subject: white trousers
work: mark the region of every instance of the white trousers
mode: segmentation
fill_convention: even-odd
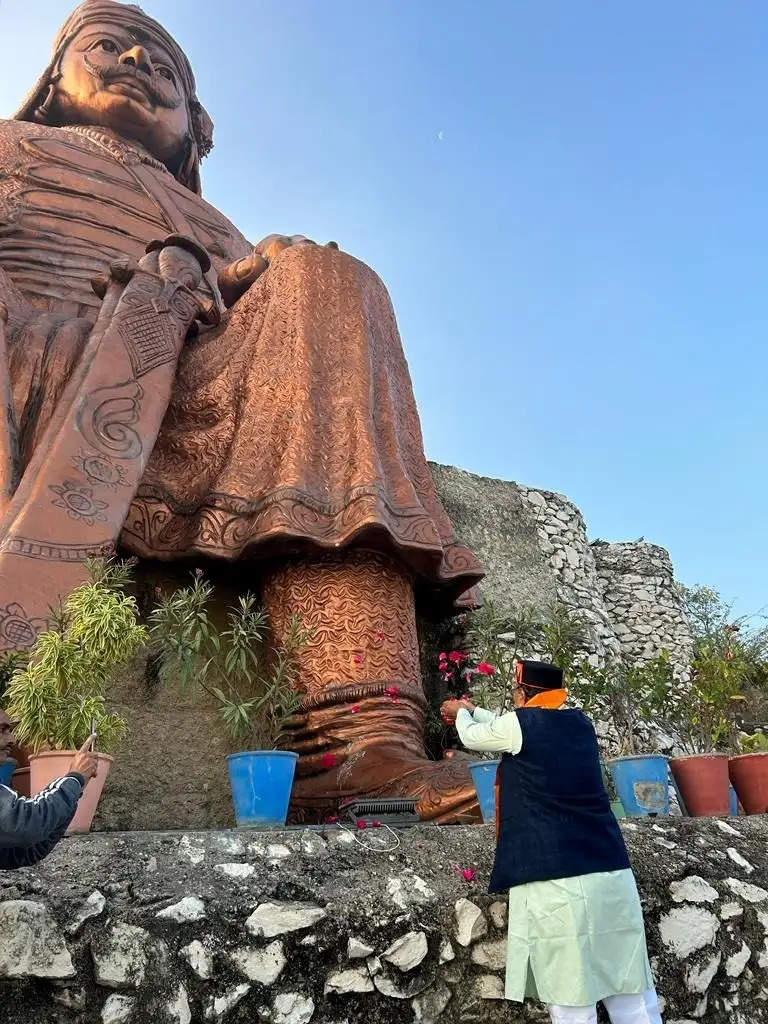
[[[662,1024],[656,991],[651,989],[642,994],[634,995],[619,995],[608,997],[602,1000],[610,1018],[611,1024]],[[575,1007],[551,1005],[549,1011],[553,1024],[597,1024],[597,1015],[596,1006]]]

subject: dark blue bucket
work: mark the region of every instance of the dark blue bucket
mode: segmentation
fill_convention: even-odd
[[[482,760],[475,762],[471,762],[469,766],[477,795],[483,820],[486,823],[495,823],[495,783],[497,770],[500,760]]]
[[[608,765],[617,793],[627,815],[631,817],[651,814],[668,815],[669,809],[668,761],[664,755],[633,755],[609,760]]]
[[[284,751],[251,751],[231,755],[227,757],[232,798],[237,826],[266,828],[283,826],[286,821],[298,754]]]
[[[13,759],[7,759],[7,760],[0,762],[0,784],[7,786],[10,786],[12,777],[17,766],[17,762]]]

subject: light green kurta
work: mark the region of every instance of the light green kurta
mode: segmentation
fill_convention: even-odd
[[[567,1006],[589,1006],[610,995],[642,993],[654,986],[647,953],[642,912],[633,873],[627,869],[524,884],[510,889],[506,984],[506,999],[522,1002],[524,998],[537,998],[545,1003]],[[456,721],[459,737],[468,749],[485,752],[519,754],[523,741],[519,720],[514,712],[500,716],[478,708],[473,715],[461,709]]]

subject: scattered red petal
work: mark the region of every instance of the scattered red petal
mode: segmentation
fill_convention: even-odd
[[[371,827],[376,828],[380,828],[381,826],[381,822],[377,820],[375,820],[371,823]]]
[[[353,657],[353,662],[358,665],[362,663],[363,659],[361,655],[356,653]]]
[[[363,820],[357,820],[356,825],[357,829],[361,831],[366,829],[367,825],[367,823]]]
[[[356,704],[351,707],[351,713],[358,713],[360,710],[360,706]]]
[[[321,761],[322,767],[327,770],[332,768],[336,766],[337,762],[336,756],[330,753],[327,753],[322,756]]]
[[[396,697],[399,693],[399,688],[396,686],[390,686],[384,690],[384,694],[391,697]]]
[[[379,642],[383,641],[386,637],[386,635],[382,632],[377,632],[376,634],[376,638]]]
[[[329,824],[335,824],[339,822],[339,817],[335,815],[327,817],[326,819],[326,823]]]
[[[476,869],[472,868],[466,868],[461,870],[462,877],[466,882],[470,883],[474,881],[476,877]]]

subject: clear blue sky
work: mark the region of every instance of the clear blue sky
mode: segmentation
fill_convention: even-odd
[[[216,147],[205,167],[205,195],[255,241],[273,230],[335,240],[378,270],[391,290],[411,370],[430,458],[565,493],[582,508],[592,537],[651,540],[669,547],[681,581],[713,584],[746,613],[768,603],[766,576],[768,309],[766,302],[768,7],[763,0],[645,0],[643,4],[542,0],[275,0],[199,2],[147,0],[144,6],[184,43],[197,70],[200,97],[216,122]],[[0,0],[0,112],[9,114],[46,61],[49,42],[69,8],[69,0]]]

